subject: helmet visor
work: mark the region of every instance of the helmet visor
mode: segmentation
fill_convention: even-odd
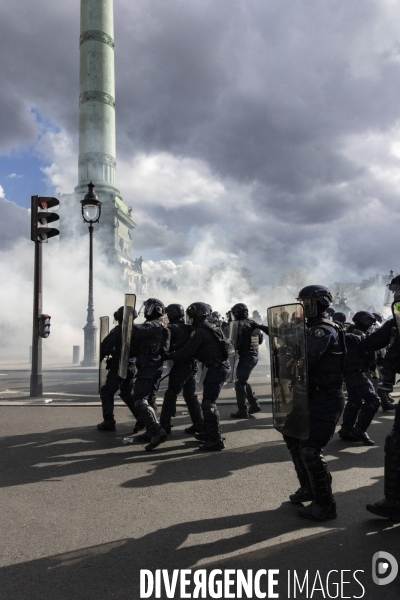
[[[308,297],[300,297],[296,299],[296,300],[301,303],[304,307],[304,311],[306,319],[315,317],[318,315],[317,304],[317,300],[316,298]]]

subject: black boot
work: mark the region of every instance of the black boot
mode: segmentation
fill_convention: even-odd
[[[262,409],[258,402],[257,402],[250,404],[248,411],[249,414],[254,414],[260,412]]]
[[[152,436],[152,437],[149,444],[145,446],[145,451],[150,451],[154,449],[160,445],[161,443],[165,442],[167,438],[167,434],[164,429],[161,428],[160,432],[156,435]]]
[[[105,420],[97,425],[97,429],[101,431],[115,431],[116,429],[116,422],[113,418],[113,420]]]
[[[359,441],[363,443],[364,445],[371,446],[375,445],[375,442],[369,437],[368,433],[364,431],[360,431],[359,429],[355,428],[352,434],[355,441]]]
[[[367,504],[365,509],[377,516],[384,518],[388,518],[395,522],[400,522],[400,503],[392,503],[385,499],[384,499],[373,504]]]
[[[211,452],[220,451],[224,449],[226,447],[222,438],[219,440],[215,441],[209,440],[207,441],[203,444],[199,446],[199,451],[206,452]]]
[[[246,409],[245,411],[239,410],[237,412],[233,413],[230,414],[231,418],[236,419],[249,419],[249,411]]]
[[[331,484],[332,478],[327,464],[324,458],[321,450],[311,446],[307,446],[301,449],[300,454],[304,465],[307,471],[310,482],[313,495],[313,501],[310,506],[297,510],[300,517],[321,521],[336,518],[336,504],[332,492]]]

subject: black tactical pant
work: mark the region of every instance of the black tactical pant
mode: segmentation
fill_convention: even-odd
[[[160,434],[161,426],[157,418],[156,413],[151,404],[152,399],[154,400],[157,391],[159,387],[160,381],[162,374],[162,362],[161,366],[147,367],[138,366],[133,395],[133,409],[138,416],[137,418],[143,420],[148,431],[153,437]]]
[[[363,371],[353,371],[345,375],[348,397],[348,401],[344,410],[343,416],[342,431],[350,433],[354,427],[356,432],[366,432],[372,421],[380,406],[380,399],[371,382]]]
[[[386,500],[400,506],[400,401],[396,406],[393,427],[390,433],[386,436],[384,448],[384,492]]]
[[[201,406],[203,412],[204,422],[204,429],[207,436],[213,443],[221,440],[220,417],[216,403],[223,385],[227,378],[230,372],[230,366],[228,361],[221,364],[207,364],[207,373],[204,380],[203,387],[203,398]]]
[[[105,384],[102,387],[100,391],[100,398],[102,403],[103,419],[106,421],[114,421],[114,396],[119,389],[121,398],[129,408],[134,416],[136,417],[133,402],[133,392],[134,380],[136,373],[136,368],[129,368],[126,379],[122,379],[118,374],[118,368],[111,368],[108,372]]]
[[[248,381],[252,371],[258,363],[258,352],[245,351],[241,351],[239,355],[239,360],[237,366],[236,372],[235,389],[238,407],[240,411],[246,412],[247,410],[246,398],[250,405],[257,403],[258,399],[253,392],[252,388]]]
[[[169,374],[168,383],[168,388],[165,393],[160,418],[160,422],[163,427],[169,428],[171,424],[171,418],[176,416],[176,408],[177,396],[182,392],[193,424],[201,427],[203,421],[200,403],[196,394],[196,384],[197,362],[194,360],[177,362],[173,365]]]
[[[344,394],[342,389],[334,389],[310,386],[309,393],[310,420],[309,435],[305,441],[284,435],[285,441],[290,452],[301,487],[311,489],[314,501],[321,506],[329,506],[333,500],[331,485],[331,477],[328,466],[323,455],[323,449],[332,438],[344,407]]]

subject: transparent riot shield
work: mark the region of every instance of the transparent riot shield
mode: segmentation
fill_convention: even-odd
[[[394,301],[392,304],[392,313],[395,319],[398,333],[400,336],[400,302],[398,301]]]
[[[237,347],[238,325],[238,321],[233,320],[229,322],[229,333],[228,337],[232,342],[235,349],[235,354],[229,358],[230,366],[231,370],[228,379],[225,381],[228,383],[232,383],[234,379],[235,375],[235,369],[237,361],[237,350],[236,352]]]
[[[136,301],[136,294],[125,294],[125,300],[122,327],[121,352],[118,374],[122,379],[126,379],[129,362],[129,357],[134,318],[134,313]]]
[[[274,427],[283,434],[299,439],[307,439],[309,435],[309,418],[307,368],[306,337],[304,310],[302,304],[296,303],[268,308],[269,339],[271,362],[271,381]]]
[[[100,317],[100,334],[99,338],[100,344],[101,349],[101,344],[104,339],[109,333],[109,316]],[[99,363],[99,393],[101,388],[105,383],[107,374],[106,369],[106,357]],[[100,348],[99,350],[99,357],[100,355]]]

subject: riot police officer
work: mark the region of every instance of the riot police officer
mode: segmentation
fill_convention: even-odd
[[[309,285],[302,289],[297,300],[303,304],[306,318],[307,336],[308,387],[310,422],[308,439],[302,440],[283,435],[290,452],[301,487],[296,493],[290,496],[291,502],[298,503],[312,500],[311,504],[298,510],[299,516],[320,521],[336,518],[336,505],[331,486],[332,477],[322,451],[332,437],[344,406],[343,379],[345,348],[344,334],[340,326],[327,318],[326,309],[332,302],[332,295],[328,288],[320,285]]]
[[[100,345],[100,363],[105,357],[109,357],[106,363],[106,367],[108,371],[106,381],[100,390],[100,398],[102,403],[103,421],[96,426],[100,431],[115,431],[116,427],[116,423],[114,417],[114,396],[119,389],[121,398],[127,405],[135,417],[137,416],[133,407],[132,396],[132,391],[136,370],[134,362],[129,365],[127,377],[123,379],[118,375],[119,363],[121,355],[122,331],[122,325],[124,308],[122,305],[114,314],[114,320],[117,324],[104,339]],[[138,313],[134,310],[134,319]]]
[[[177,397],[182,391],[193,425],[184,431],[191,434],[203,431],[203,421],[200,403],[196,394],[196,384],[197,362],[193,357],[192,359],[177,361],[174,363],[168,376],[168,388],[165,393],[160,418],[160,423],[168,435],[171,431],[171,418],[175,416],[176,412],[176,407]],[[185,312],[183,307],[179,304],[170,304],[166,309],[171,335],[170,350],[173,352],[178,350],[184,346],[189,340],[193,329],[191,325],[185,324]]]
[[[178,350],[166,355],[166,358],[176,362],[184,360],[197,359],[207,367],[207,372],[203,384],[203,398],[201,406],[203,412],[204,426],[204,434],[195,434],[196,438],[203,442],[199,449],[201,451],[221,451],[225,446],[220,428],[220,418],[216,403],[222,387],[230,372],[229,355],[230,342],[226,340],[220,328],[208,320],[211,315],[210,307],[204,302],[194,302],[187,308],[186,313],[192,320],[193,331],[187,344]],[[233,346],[231,346],[231,354],[233,351]]]
[[[367,430],[380,406],[380,400],[367,374],[375,358],[375,353],[360,352],[356,347],[350,346],[347,350],[345,373],[345,379],[348,396],[348,401],[344,410],[342,426],[338,434],[342,440],[353,441],[360,441],[366,445],[375,445],[368,434]],[[376,320],[373,314],[367,311],[358,311],[352,318],[354,324],[348,327],[347,332],[358,336],[363,339]]]
[[[268,328],[252,319],[248,318],[249,313],[247,305],[241,303],[237,303],[231,308],[231,312],[238,323],[236,346],[239,356],[236,372],[235,389],[238,408],[237,412],[231,413],[231,417],[235,419],[248,419],[249,415],[261,411],[261,407],[248,381],[252,371],[258,363],[259,355],[259,346],[263,341],[263,336],[260,330],[268,334]]]
[[[156,298],[150,298],[143,303],[145,323],[134,325],[132,333],[131,350],[131,356],[136,358],[137,372],[133,395],[133,408],[143,420],[151,438],[145,450],[151,450],[155,448],[166,439],[167,435],[158,420],[155,412],[149,403],[149,398],[158,388],[162,373],[163,361],[163,355],[169,350],[170,332],[163,322],[163,317],[165,309],[164,304]]]
[[[385,457],[384,462],[384,499],[366,506],[367,510],[373,514],[400,522],[400,403],[397,403],[392,431],[386,436],[384,448]],[[352,338],[348,342],[357,344],[360,350],[367,351],[376,351],[389,345],[385,358],[385,377],[388,387],[392,388],[395,381],[396,373],[400,372],[400,344],[399,325],[394,317],[389,319],[376,331],[364,339]],[[387,287],[394,293],[394,305],[400,302],[400,276],[396,276]]]

